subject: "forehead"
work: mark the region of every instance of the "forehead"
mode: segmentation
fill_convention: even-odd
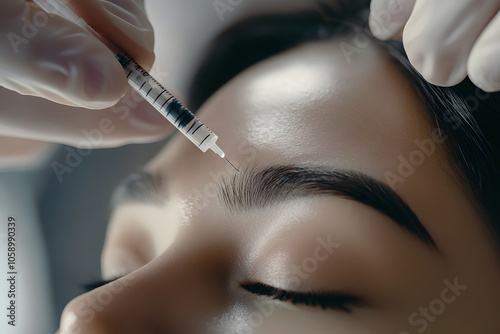
[[[248,71],[219,92],[206,107],[205,118],[217,125],[227,124],[220,127],[221,145],[224,138],[238,136],[259,149],[262,154],[269,153],[274,157],[288,158],[299,157],[326,159],[333,158],[347,161],[353,158],[378,158],[382,154],[401,153],[408,145],[409,138],[425,136],[429,126],[425,118],[426,112],[414,93],[409,83],[383,52],[374,46],[360,50],[358,54],[348,56],[343,48],[350,41],[346,38],[306,45],[270,60]]]
[[[415,147],[414,139],[431,137],[432,126],[427,119],[427,112],[413,90],[410,83],[387,55],[373,42],[355,53],[348,52],[355,44],[352,36],[307,44],[274,57],[252,67],[236,77],[214,95],[200,110],[199,116],[220,138],[217,144],[239,165],[257,160],[272,164],[297,162],[333,165],[340,168],[356,168],[371,175],[380,174],[397,164],[399,155],[409,154]],[[183,154],[195,151],[183,138],[177,137],[171,147],[181,145],[185,151],[181,154],[181,149],[166,148],[178,152],[180,160],[192,167],[192,159]],[[208,163],[212,157],[195,153],[196,158]]]

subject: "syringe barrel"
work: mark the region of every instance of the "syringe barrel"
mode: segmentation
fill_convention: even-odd
[[[126,73],[130,85],[136,91],[197,146],[201,150],[205,152],[217,141],[218,137],[185,107],[166,89],[145,70],[133,60],[125,55],[117,52],[116,57],[122,65]]]

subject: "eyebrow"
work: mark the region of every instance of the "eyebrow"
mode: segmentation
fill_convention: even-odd
[[[120,182],[113,192],[111,199],[111,206],[112,210],[116,209],[118,206],[131,203],[143,204],[147,204],[159,206],[165,203],[167,199],[167,195],[162,188],[162,179],[158,176],[146,171],[138,171],[130,174]]]
[[[437,250],[437,246],[430,234],[420,221],[417,216],[398,194],[387,185],[365,174],[356,171],[346,170],[330,170],[322,168],[307,168],[296,166],[274,166],[261,170],[254,168],[245,170],[221,181],[220,198],[230,211],[247,211],[253,208],[262,208],[292,198],[328,195],[340,197],[358,202],[369,206],[388,217],[399,226],[410,233],[432,249]]]
[[[367,205],[388,217],[399,226],[433,250],[437,250],[437,246],[432,237],[406,202],[393,190],[387,185],[365,174],[356,171],[348,170],[317,168],[310,168],[288,165],[272,166],[264,169],[246,168],[239,173],[224,177],[217,181],[219,199],[223,202],[227,209],[233,212],[243,212],[266,207],[293,198],[329,195],[352,200]],[[143,170],[132,174],[123,181],[116,189],[112,198],[112,207],[115,208],[120,205],[131,202],[155,205],[165,204],[166,196],[162,187],[162,181],[159,177]]]

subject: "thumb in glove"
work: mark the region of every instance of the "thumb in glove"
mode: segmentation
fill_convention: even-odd
[[[26,95],[40,96],[58,103],[74,106],[80,106],[92,109],[102,109],[114,105],[125,93],[128,87],[124,71],[112,53],[99,41],[84,30],[60,17],[48,14],[40,10],[35,4],[17,0],[2,0],[0,7],[0,27],[6,37],[0,40],[0,85]],[[104,1],[98,0],[70,0],[67,5],[92,26],[97,32],[123,49],[145,68],[150,68],[154,60],[153,48],[154,44],[153,29],[145,14],[143,1],[123,0]]]

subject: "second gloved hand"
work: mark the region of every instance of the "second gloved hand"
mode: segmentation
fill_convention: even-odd
[[[46,14],[33,3],[21,0],[2,0],[0,4],[0,29],[4,37],[0,41],[0,86],[25,95],[40,96],[55,102],[72,106],[79,106],[91,109],[101,109],[112,106],[126,93],[128,86],[124,71],[112,53],[100,42],[82,29],[60,17]],[[143,0],[113,0],[109,1],[91,0],[74,0],[68,2],[68,6],[91,25],[102,35],[122,48],[145,68],[150,68],[154,60],[153,48],[154,44],[153,28],[145,15]]]
[[[370,27],[374,35],[383,40],[395,38],[402,38],[409,59],[412,64],[422,75],[430,83],[443,86],[451,86],[459,83],[468,75],[472,82],[484,90],[491,92],[500,90],[500,0],[371,0]]]

